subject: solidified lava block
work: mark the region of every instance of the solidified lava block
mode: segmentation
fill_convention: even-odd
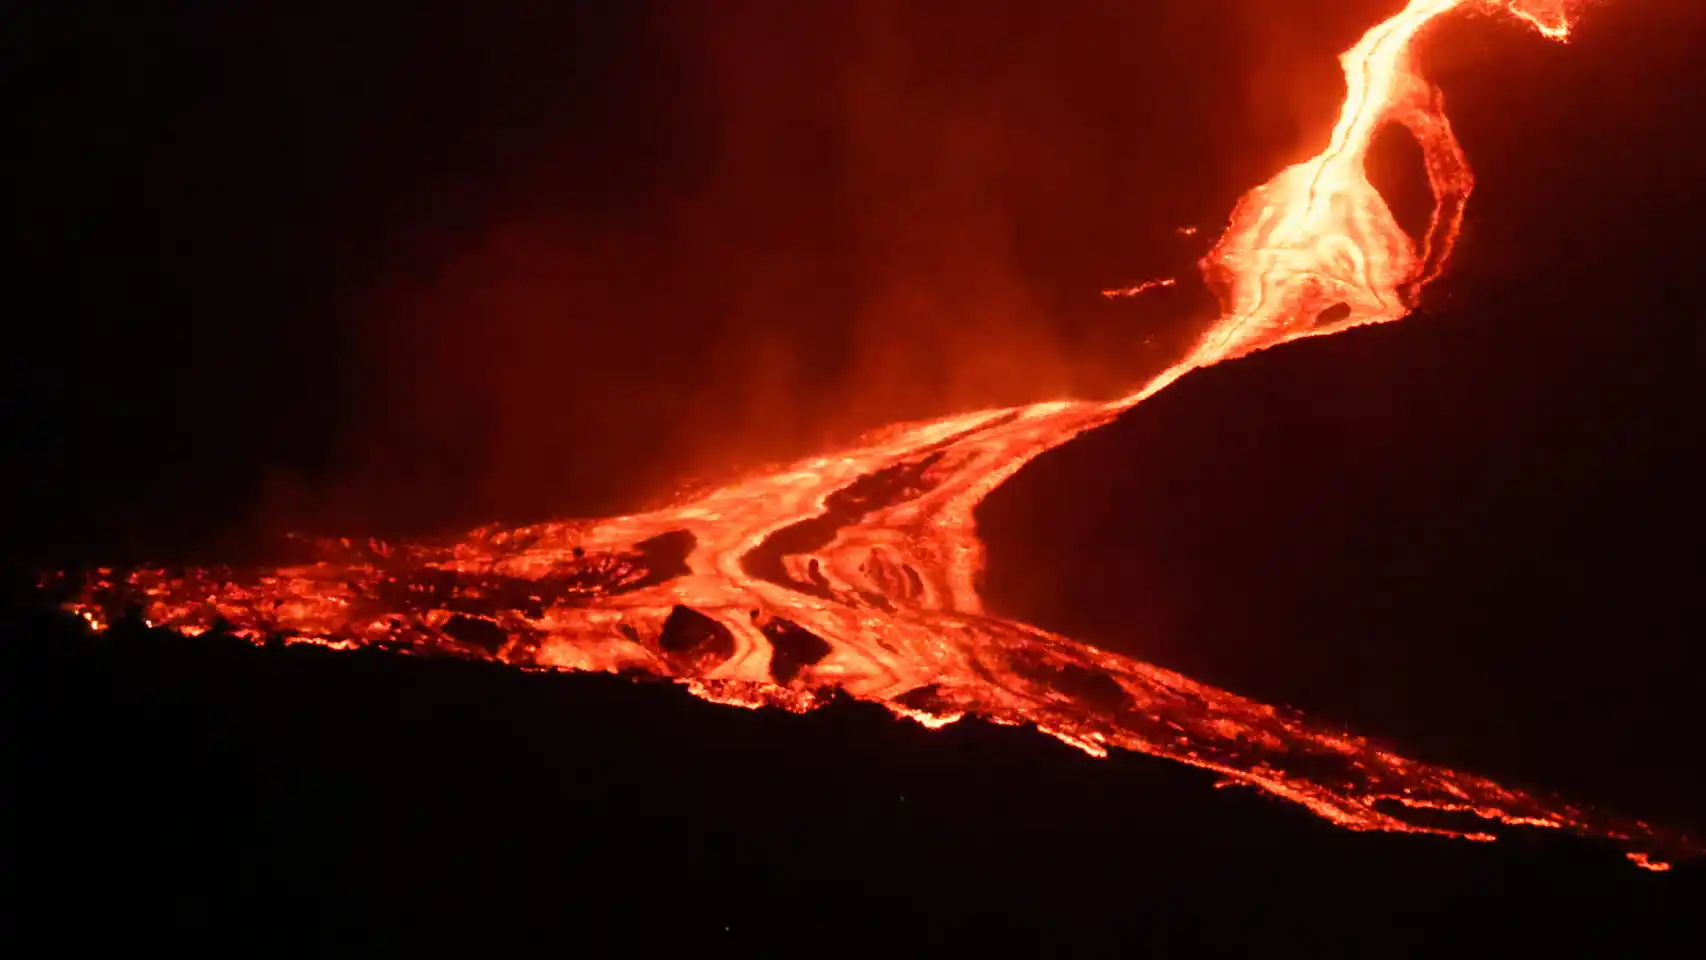
[[[457,640],[479,648],[494,656],[510,638],[508,632],[494,623],[487,620],[458,614],[452,617],[443,628],[445,632]]]
[[[830,644],[815,634],[784,618],[773,618],[760,629],[772,644],[771,674],[777,683],[786,685],[805,667],[817,662],[832,652]]]
[[[696,539],[689,531],[673,531],[650,538],[635,545],[642,557],[648,572],[643,580],[628,587],[633,589],[667,581],[691,572],[685,560],[696,546]]]
[[[733,635],[723,626],[707,616],[684,606],[676,605],[665,622],[658,639],[659,646],[667,653],[679,659],[722,661],[733,655],[735,647]]]
[[[1349,317],[1352,311],[1350,305],[1341,301],[1324,308],[1317,316],[1315,322],[1317,326],[1324,326],[1339,322]]]
[[[1018,672],[1031,679],[1048,685],[1096,709],[1116,711],[1125,705],[1130,697],[1119,683],[1107,675],[1072,664],[1058,664],[1026,662],[1024,658],[1015,658],[1012,665]]]

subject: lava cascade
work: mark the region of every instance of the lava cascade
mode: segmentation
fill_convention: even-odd
[[[1403,318],[1451,254],[1474,179],[1436,89],[1417,72],[1414,39],[1430,22],[1463,7],[1508,13],[1553,40],[1568,39],[1575,0],[1412,0],[1341,56],[1348,93],[1327,148],[1246,194],[1201,268],[1223,309],[1181,360],[1121,400],[1038,403],[888,427],[849,449],[756,475],[660,510],[606,519],[478,529],[454,543],[318,542],[316,561],[256,572],[225,569],[97,571],[67,607],[100,631],[128,607],[140,607],[144,620],[191,636],[219,630],[247,639],[485,658],[529,668],[641,673],[674,679],[699,697],[731,705],[805,711],[838,694],[881,703],[898,715],[935,727],[972,715],[1005,725],[1029,725],[1096,756],[1118,749],[1166,757],[1297,803],[1346,828],[1444,834],[1486,840],[1497,823],[1568,830],[1621,843],[1639,866],[1663,870],[1667,857],[1698,853],[1695,843],[1663,828],[1400,756],[1362,737],[1031,626],[986,615],[975,585],[984,559],[972,516],[980,500],[1033,457],[1117,416],[1194,369],[1300,338]],[[1420,143],[1435,204],[1426,235],[1412,242],[1366,176],[1365,159],[1376,130],[1402,124]],[[1133,294],[1171,279],[1109,294]]]

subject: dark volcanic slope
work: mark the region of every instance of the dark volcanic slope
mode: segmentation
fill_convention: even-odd
[[[1706,825],[1706,793],[1695,767],[1706,734],[1702,599],[1703,465],[1700,422],[1706,327],[1698,286],[1706,190],[1687,145],[1706,140],[1706,112],[1670,81],[1705,35],[1706,16],[1658,21],[1693,32],[1654,36],[1651,22],[1606,10],[1562,59],[1504,58],[1447,93],[1481,181],[1457,264],[1423,313],[1392,326],[1296,344],[1192,375],[1113,425],[1046,455],[989,498],[979,517],[992,556],[986,594],[998,612],[1117,649],[1259,699],[1283,701],[1391,738],[1433,759],[1557,787],[1641,813]],[[1550,105],[1525,116],[1521,143],[1501,118],[1517,95]]]
[[[485,664],[303,648],[270,649],[121,627],[99,639],[44,616],[8,619],[0,647],[6,766],[7,916],[64,944],[109,938],[130,947],[333,938],[338,944],[471,931],[486,947],[520,933],[573,950],[633,947],[663,939],[692,947],[830,948],[862,940],[888,949],[992,943],[1024,953],[1271,944],[1276,934],[1340,938],[1372,919],[1389,935],[1485,936],[1472,917],[1546,937],[1572,937],[1616,918],[1655,938],[1671,930],[1701,891],[1699,863],[1658,875],[1635,869],[1614,852],[1532,832],[1493,845],[1347,832],[1251,792],[1212,789],[1203,773],[1131,755],[1100,761],[1033,733],[967,721],[939,732],[898,721],[879,707],[843,703],[803,716],[709,705],[669,686],[587,675],[533,674]]]
[[[1413,330],[1382,330],[1297,347],[1194,377],[1115,424],[1047,456],[990,498],[981,518],[992,556],[986,594],[996,610],[1263,700],[1286,702],[1412,747],[1431,759],[1624,803],[1627,813],[1693,817],[1706,808],[1695,762],[1706,728],[1700,709],[1706,628],[1698,600],[1701,474],[1692,438],[1658,372],[1603,394],[1571,392],[1587,375],[1532,362],[1514,372],[1499,365],[1522,358],[1490,349],[1470,317],[1417,317]],[[1464,359],[1449,364],[1439,352],[1456,333]],[[1648,351],[1654,367],[1677,362],[1674,355]]]

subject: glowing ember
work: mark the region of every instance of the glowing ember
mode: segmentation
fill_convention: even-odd
[[[1157,280],[1149,280],[1130,287],[1104,290],[1103,296],[1111,299],[1115,298],[1137,296],[1155,289],[1167,288],[1177,286],[1177,281],[1173,277]]]
[[[1568,0],[1413,0],[1342,56],[1349,93],[1327,149],[1246,195],[1202,267],[1224,310],[1184,359],[1129,396],[1113,403],[1059,402],[969,413],[886,429],[856,448],[754,477],[660,511],[602,520],[478,530],[452,545],[322,542],[320,561],[241,578],[227,570],[101,572],[69,607],[98,631],[126,603],[141,603],[146,620],[195,636],[221,625],[243,638],[447,653],[533,667],[646,673],[678,679],[696,696],[735,706],[811,710],[829,689],[884,704],[896,714],[936,728],[973,714],[1001,724],[1029,724],[1095,756],[1116,748],[1178,760],[1292,801],[1350,829],[1426,832],[1491,840],[1489,834],[1428,824],[1427,812],[1468,814],[1508,824],[1560,828],[1623,842],[1641,867],[1664,869],[1662,857],[1695,852],[1692,842],[1655,828],[1397,756],[1362,739],[1140,662],[986,614],[974,585],[984,559],[972,513],[983,497],[1037,455],[1113,418],[1193,369],[1288,341],[1401,318],[1450,255],[1473,179],[1434,88],[1416,73],[1410,57],[1416,35],[1435,18],[1465,5],[1498,8],[1561,40],[1571,24]],[[1365,158],[1375,131],[1395,121],[1420,141],[1436,204],[1418,250],[1366,177]]]

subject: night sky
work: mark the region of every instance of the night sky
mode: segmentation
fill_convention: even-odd
[[[1369,3],[1336,2],[1299,24],[1277,3],[995,5],[883,3],[363,4],[362,5],[80,4],[35,8],[10,32],[27,97],[24,174],[12,178],[33,349],[14,352],[33,487],[23,518],[34,544],[192,549],[231,531],[463,528],[476,521],[624,510],[670,492],[683,480],[809,452],[893,420],[1033,399],[1114,392],[1168,360],[1208,305],[1198,291],[1150,305],[1107,305],[1097,291],[1167,273],[1188,273],[1241,192],[1320,142],[1339,97],[1335,57],[1371,20]],[[1194,243],[1173,232],[1186,224],[1205,230]]]
[[[1341,96],[1336,56],[1395,2],[1228,0],[1020,3],[658,1],[646,3],[42,4],[13,18],[4,43],[26,103],[15,138],[12,423],[9,560],[38,564],[161,556],[238,557],[280,531],[411,533],[642,507],[685,481],[813,451],[894,419],[1070,395],[1109,395],[1171,360],[1212,305],[1192,284],[1133,303],[1107,303],[1097,291],[1171,273],[1187,279],[1240,193],[1319,148]],[[1633,778],[1632,801],[1684,816],[1690,803],[1678,751],[1706,733],[1687,705],[1699,686],[1699,370],[1706,351],[1699,300],[1702,110],[1689,72],[1706,46],[1706,9],[1673,0],[1616,0],[1584,18],[1576,44],[1556,47],[1503,23],[1452,20],[1423,46],[1480,183],[1457,260],[1417,316],[1394,327],[1299,345],[1193,377],[1116,426],[1042,459],[988,505],[995,606],[1242,691],[1369,723],[1438,756],[1616,795],[1606,777]],[[1408,223],[1426,207],[1412,147],[1390,137],[1372,167]]]

